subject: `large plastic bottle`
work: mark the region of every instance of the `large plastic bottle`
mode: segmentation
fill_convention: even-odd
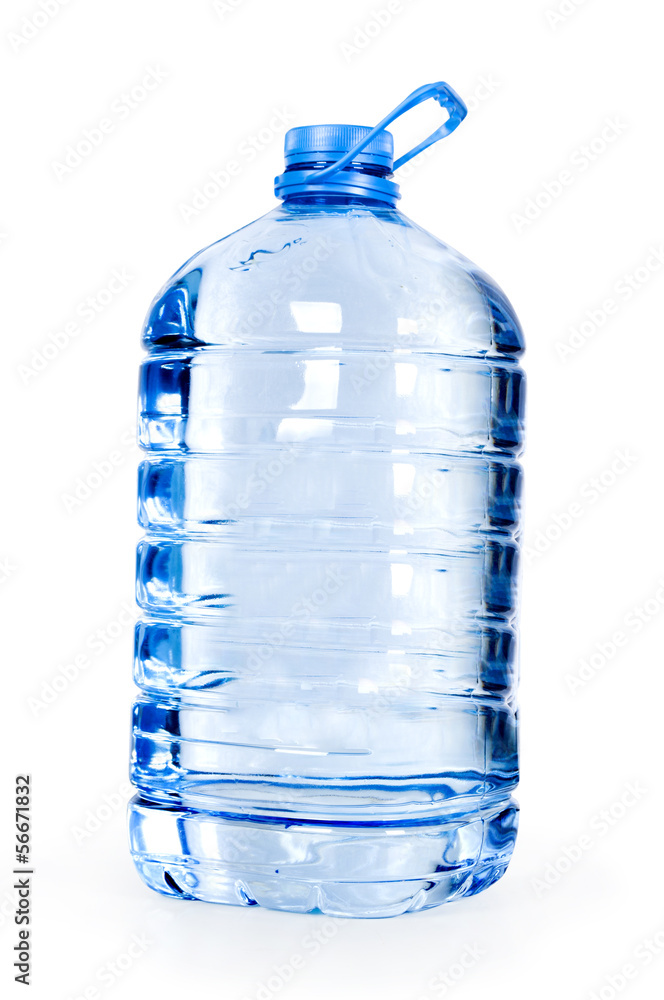
[[[146,320],[140,398],[140,440],[146,456],[139,474],[138,600],[144,614],[137,627],[132,779],[138,791],[130,806],[131,848],[146,884],[171,896],[351,916],[383,916],[424,908],[481,890],[503,875],[513,849],[517,809],[511,794],[517,781],[515,616],[523,389],[521,329],[506,298],[486,274],[397,211],[393,169],[458,125],[467,110],[452,88],[440,83],[418,89],[375,128],[342,125],[295,128],[286,134],[286,171],[275,180],[280,206],[193,257],[164,285]],[[443,127],[393,165],[393,137],[384,127],[409,108],[432,95],[450,115]]]

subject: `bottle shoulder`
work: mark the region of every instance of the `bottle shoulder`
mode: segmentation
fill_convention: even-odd
[[[491,354],[517,356],[523,349],[522,331],[510,303],[495,283],[471,262],[395,209],[360,206],[289,206],[287,202],[194,255],[172,276],[153,301],[144,326],[144,344],[149,350],[213,346],[271,350],[308,350],[332,345],[349,350],[398,348],[475,356]]]

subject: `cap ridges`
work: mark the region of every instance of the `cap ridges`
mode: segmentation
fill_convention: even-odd
[[[321,153],[321,159],[337,159],[353,147],[372,130],[370,127],[344,124],[327,124],[323,125],[301,126],[290,129],[286,134],[284,144],[285,161],[287,166],[303,159],[309,160]],[[376,135],[357,155],[357,161],[369,164],[373,163],[391,170],[394,146],[392,134],[385,130]]]

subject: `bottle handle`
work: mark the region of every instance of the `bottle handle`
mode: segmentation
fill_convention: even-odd
[[[424,85],[414,91],[381,121],[346,154],[330,166],[316,173],[317,182],[325,179],[335,172],[344,168],[373,139],[391,123],[413,108],[429,98],[434,98],[448,113],[448,118],[437,130],[394,162],[392,173],[398,169],[412,158],[437,141],[447,136],[459,126],[467,114],[467,107],[457,93],[444,81],[431,84]]]

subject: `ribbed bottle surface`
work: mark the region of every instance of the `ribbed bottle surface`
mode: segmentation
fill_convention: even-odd
[[[170,895],[344,915],[390,915],[477,891],[501,876],[511,855],[516,825],[515,618],[523,395],[520,328],[507,301],[485,275],[393,209],[289,202],[193,258],[162,290],[146,321],[140,396],[140,440],[146,455],[139,472],[139,519],[145,533],[138,550],[137,593],[143,613],[136,632],[136,682],[132,776],[138,792],[130,808],[131,842],[137,866],[147,884]]]

